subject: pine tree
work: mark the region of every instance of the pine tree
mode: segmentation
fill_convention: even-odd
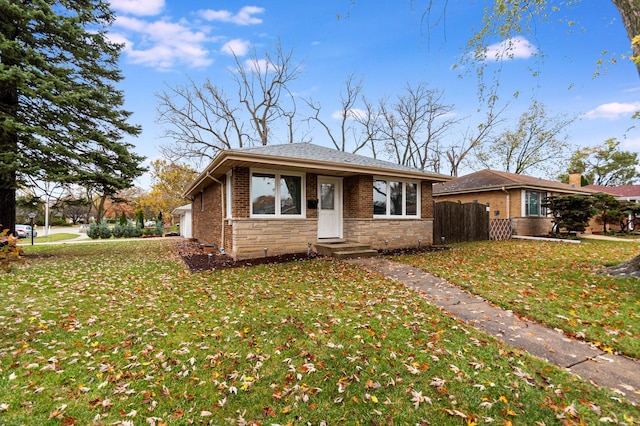
[[[104,0],[0,0],[0,224],[13,231],[15,216],[15,191],[25,176],[50,181],[65,183],[76,183],[108,196],[132,185],[132,181],[145,171],[140,165],[143,158],[131,152],[133,145],[122,140],[127,136],[132,137],[140,133],[140,127],[126,123],[131,113],[122,109],[124,101],[123,93],[114,87],[122,78],[117,63],[122,46],[111,43],[106,36],[106,30],[115,18]]]

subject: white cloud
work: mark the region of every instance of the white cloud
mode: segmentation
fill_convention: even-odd
[[[245,40],[239,39],[233,39],[224,44],[221,49],[221,52],[230,55],[234,55],[240,57],[246,55],[249,50],[250,42]]]
[[[498,61],[504,59],[526,59],[537,54],[537,48],[524,37],[518,36],[488,46],[483,56],[486,61]]]
[[[110,5],[114,11],[139,16],[154,16],[159,14],[163,9],[165,4],[165,0],[110,0]]]
[[[594,109],[586,113],[583,117],[590,119],[605,119],[614,120],[622,118],[630,118],[635,112],[640,110],[640,102],[626,103],[612,102],[614,103],[609,103],[600,105]]]
[[[356,108],[351,108],[347,113],[347,118],[350,119],[355,119],[362,118],[366,117],[366,111]],[[333,119],[340,120],[342,120],[343,116],[343,112],[342,110],[338,110],[331,114]]]
[[[209,57],[209,52],[204,45],[208,40],[207,35],[201,31],[196,31],[182,24],[174,23],[163,20],[152,22],[126,17],[118,17],[114,24],[114,28],[123,30],[109,35],[113,41],[126,42],[124,52],[133,63],[165,69],[169,69],[177,63],[181,63],[192,68],[205,67],[213,62]]]
[[[203,18],[209,21],[217,21],[229,23],[233,23],[239,25],[253,25],[262,23],[262,19],[254,16],[255,15],[263,13],[265,9],[260,7],[252,6],[245,6],[235,15],[231,12],[227,10],[204,10],[199,13]]]
[[[259,73],[260,74],[264,74],[268,72],[274,72],[275,70],[274,65],[263,59],[249,59],[244,62],[245,67],[253,72]]]
[[[622,148],[626,150],[635,151],[640,151],[640,137],[637,137],[633,138],[623,139],[622,144]]]

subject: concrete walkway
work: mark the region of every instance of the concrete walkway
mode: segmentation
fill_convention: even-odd
[[[604,235],[596,234],[582,234],[581,233],[580,238],[585,239],[602,240],[611,241],[626,242],[635,243],[640,243],[640,239],[632,238],[622,238]]]
[[[430,302],[476,328],[492,335],[506,343],[568,370],[568,371],[600,386],[607,387],[624,396],[636,406],[640,405],[640,361],[604,352],[593,345],[584,342],[571,339],[558,330],[550,329],[533,322],[523,320],[512,313],[496,307],[448,282],[417,268],[394,262],[381,257],[352,259],[349,262],[371,271],[378,272],[419,292]]]

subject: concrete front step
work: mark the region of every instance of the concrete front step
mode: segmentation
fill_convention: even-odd
[[[357,243],[341,242],[322,242],[315,244],[316,251],[321,255],[343,259],[361,257],[367,257],[374,256],[378,254],[377,250],[372,250],[370,245]]]
[[[338,251],[333,253],[333,257],[340,260],[344,259],[348,259],[377,256],[379,251],[371,249],[367,249],[365,250],[358,250],[342,251]]]

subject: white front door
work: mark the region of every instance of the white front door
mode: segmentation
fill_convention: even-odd
[[[342,178],[330,177],[318,176],[318,239],[342,238],[343,229],[342,202]]]

